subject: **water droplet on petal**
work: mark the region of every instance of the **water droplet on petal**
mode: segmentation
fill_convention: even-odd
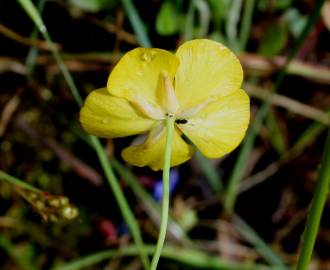
[[[147,62],[147,63],[152,61],[155,58],[156,54],[155,52],[148,50],[144,51],[144,52],[140,54],[140,58],[143,62]]]

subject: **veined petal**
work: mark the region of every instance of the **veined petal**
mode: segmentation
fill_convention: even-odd
[[[139,167],[148,166],[155,170],[162,170],[164,163],[164,155],[166,140],[166,133],[164,127],[160,132],[156,131],[150,133],[145,143],[138,145],[129,146],[122,151],[122,156],[125,161],[129,163]],[[185,142],[181,137],[181,132],[175,128],[172,145],[171,166],[175,166],[185,162],[191,158],[195,152],[195,148]]]
[[[121,137],[143,133],[150,129],[155,122],[154,120],[146,118],[137,110],[126,99],[117,97],[110,95],[106,88],[102,88],[91,92],[88,96],[80,112],[80,123],[87,132],[100,137],[110,138]]]
[[[122,97],[134,102],[138,99],[144,98],[146,102],[148,102],[155,106],[159,105],[159,96],[158,92],[159,82],[161,78],[161,73],[164,72],[168,75],[172,82],[179,62],[173,54],[165,50],[154,48],[136,48],[125,54],[112,71],[109,77],[107,87],[110,93],[115,96]]]
[[[220,97],[229,95],[241,87],[241,85],[243,78],[243,73],[241,65],[239,61],[233,53],[227,48],[221,44],[214,41],[203,39],[197,39],[185,43],[177,49],[176,56],[179,58],[180,62],[175,78],[175,87],[176,95],[179,101],[181,109],[185,110],[191,107],[195,107],[199,103],[208,98],[215,96]]]
[[[197,147],[204,155],[210,158],[218,158],[228,153],[237,147],[244,137],[249,121],[250,114],[249,107],[249,98],[243,90],[237,90],[237,91],[228,96],[219,98],[217,101],[210,103],[197,113],[190,118],[185,123],[177,125],[182,131]]]

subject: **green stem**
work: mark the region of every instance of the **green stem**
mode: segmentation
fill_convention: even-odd
[[[307,270],[312,256],[313,249],[317,235],[323,210],[327,199],[328,191],[329,193],[330,181],[330,131],[329,129],[321,164],[318,181],[316,187],[313,197],[309,214],[304,234],[300,253],[296,270]]]
[[[253,11],[255,3],[255,0],[246,0],[244,4],[244,8],[243,15],[242,24],[240,34],[240,49],[241,51],[245,51],[249,36],[250,36],[250,32],[252,19]]]
[[[128,16],[128,18],[137,37],[137,39],[140,45],[144,47],[152,47],[151,42],[148,36],[144,25],[143,24],[141,19],[132,1],[130,0],[121,0],[121,1]]]
[[[236,52],[239,51],[239,45],[237,35],[237,26],[240,18],[240,14],[242,5],[242,0],[233,0],[232,2],[231,0],[231,5],[228,14],[226,26],[226,32],[228,40],[229,46],[230,48]]]
[[[141,233],[137,222],[121,189],[117,179],[114,174],[106,154],[99,140],[95,136],[90,136],[91,143],[96,152],[105,174],[108,182],[113,192],[119,206],[122,212],[123,217],[131,232],[134,240],[139,250],[140,256],[145,269],[149,269],[149,260],[143,248],[144,244],[142,240]],[[31,19],[35,24],[47,42],[56,61],[62,73],[69,88],[77,103],[81,106],[83,102],[83,100],[79,93],[79,92],[71,75],[63,61],[60,54],[54,45],[49,35],[40,15],[31,0],[17,0]]]
[[[189,40],[193,38],[193,33],[194,15],[195,6],[194,5],[194,1],[190,1],[188,9],[185,20],[184,30],[183,35],[183,40],[185,41]]]
[[[267,266],[254,263],[248,261],[239,263],[228,261],[223,259],[219,256],[209,254],[205,252],[185,247],[181,247],[168,245],[162,250],[162,257],[187,266],[185,269],[218,270],[272,270],[276,269]],[[121,249],[106,250],[83,256],[78,259],[54,267],[50,270],[75,270],[84,269],[105,260],[109,260],[110,258],[114,258],[131,256],[135,256],[139,251],[136,246],[129,245]],[[148,254],[152,254],[155,250],[155,245],[145,245],[144,248]]]
[[[286,270],[288,269],[284,264],[282,260],[265,242],[244,220],[237,216],[235,216],[233,220],[233,222],[236,227],[236,228],[245,239],[251,244],[252,244],[258,253],[263,256],[264,259],[270,264],[272,269],[281,270]]]
[[[143,265],[144,265],[145,269],[149,269],[149,261],[146,253],[143,247],[144,246],[139,227],[137,222],[122,191],[121,192],[120,186],[111,166],[109,165],[109,161],[104,149],[99,140],[94,136],[90,135],[90,139],[99,159],[109,185],[111,188],[124,218],[130,228],[133,238],[140,249],[140,253]]]
[[[1,170],[0,171],[0,180],[3,180],[10,184],[35,192],[40,193],[38,192],[42,192],[41,190],[19,179],[8,174]]]
[[[193,1],[195,7],[199,14],[199,19],[200,23],[198,38],[204,38],[207,36],[209,28],[211,14],[209,6],[207,2],[198,0],[199,1],[194,0],[196,1]]]
[[[223,183],[221,178],[215,167],[210,160],[205,157],[198,151],[195,155],[195,158],[209,183],[209,184],[213,190],[214,191],[218,194],[220,194],[223,190]]]
[[[151,262],[151,270],[156,270],[159,259],[164,245],[166,235],[169,213],[169,209],[170,193],[169,189],[170,181],[170,175],[171,155],[172,145],[174,130],[174,116],[168,116],[166,120],[166,131],[167,129],[166,142],[164,156],[163,179],[163,190],[161,219],[160,230],[155,252],[155,253]]]

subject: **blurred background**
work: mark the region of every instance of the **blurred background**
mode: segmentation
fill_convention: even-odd
[[[136,47],[156,47],[174,51],[184,41],[196,38],[209,38],[220,42],[231,48],[238,56],[243,66],[245,75],[244,88],[251,97],[251,131],[256,130],[256,137],[246,141],[231,154],[218,160],[207,160],[197,153],[193,160],[171,170],[171,221],[169,227],[166,254],[160,262],[159,269],[286,269],[296,263],[301,234],[305,225],[308,207],[315,187],[317,172],[324,146],[326,131],[330,124],[329,112],[330,104],[330,1],[304,0],[121,0],[44,0],[34,1],[53,41],[52,45],[42,36],[18,1],[0,0],[0,170],[7,175],[0,174],[0,180],[6,180],[9,174],[39,189],[34,190],[9,181],[0,181],[0,268],[4,270],[71,269],[143,269],[128,229],[104,175],[98,159],[78,121],[79,108],[71,92],[75,85],[84,99],[91,90],[105,86],[110,71],[124,53]],[[161,173],[124,164],[120,156],[121,150],[131,142],[132,138],[102,140],[124,193],[140,226],[144,241],[149,244],[155,244],[158,235],[159,211],[157,204],[161,196]],[[311,269],[330,269],[330,209],[328,203],[322,220]],[[97,254],[92,262],[90,254]],[[99,253],[109,248],[109,253]],[[89,262],[84,265],[81,258]]]

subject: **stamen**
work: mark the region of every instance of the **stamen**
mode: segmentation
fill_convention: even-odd
[[[137,106],[140,111],[144,113],[147,117],[157,120],[161,120],[165,118],[165,116],[161,109],[157,107],[153,104],[149,102],[144,98],[142,96],[136,95],[132,101],[133,104]]]
[[[179,107],[179,104],[175,94],[174,88],[170,79],[168,75],[164,72],[161,73],[162,79],[161,77],[162,82],[161,89],[161,96],[162,104],[167,113],[171,114],[175,114]]]

